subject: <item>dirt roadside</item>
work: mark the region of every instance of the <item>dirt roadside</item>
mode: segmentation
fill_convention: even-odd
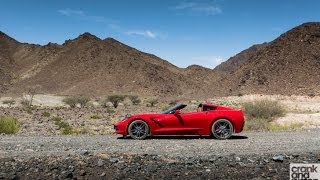
[[[229,140],[221,141],[203,137],[156,137],[141,141],[117,138],[119,136],[0,136],[0,179],[28,179],[32,178],[39,179],[93,179],[175,179],[179,178],[190,179],[283,179],[289,179],[289,163],[320,163],[320,129],[312,129],[273,133],[259,132],[245,132],[234,136]]]

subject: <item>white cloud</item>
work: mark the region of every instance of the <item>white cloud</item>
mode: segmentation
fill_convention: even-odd
[[[158,34],[149,30],[144,30],[146,31],[130,31],[126,32],[127,35],[138,36],[142,36],[147,38],[151,38],[154,39],[158,37]]]
[[[172,9],[183,13],[196,14],[201,15],[199,14],[206,15],[214,15],[222,13],[222,9],[214,4],[210,3],[206,3],[190,2],[183,2],[170,9]]]
[[[222,11],[219,7],[211,6],[206,6],[208,7],[203,6],[201,7],[194,7],[193,10],[199,12],[203,13],[207,15],[214,15],[222,13]]]
[[[196,64],[212,69],[224,61],[226,60],[220,56],[201,56],[199,57],[195,57],[191,58],[194,63],[195,64]]]
[[[58,13],[65,16],[76,18],[83,20],[91,21],[101,23],[114,23],[114,20],[105,18],[106,17],[93,15],[88,14],[85,12],[81,10],[78,10],[67,8],[66,9],[62,9],[58,10]]]
[[[67,8],[68,9],[64,9],[58,10],[59,13],[66,16],[83,16],[85,13],[83,11],[79,10],[75,10]]]
[[[197,3],[188,2],[184,2],[182,3],[181,3],[174,7],[173,9],[179,10],[184,9],[191,8],[197,5],[195,4]]]

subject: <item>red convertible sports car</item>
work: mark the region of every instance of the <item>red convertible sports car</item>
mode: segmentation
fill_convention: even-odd
[[[227,107],[211,104],[199,104],[197,112],[182,113],[181,110],[188,105],[182,104],[178,104],[161,113],[145,114],[137,114],[125,118],[121,120],[114,125],[117,134],[121,134],[125,136],[129,136],[134,139],[144,139],[148,136],[163,135],[211,135],[218,139],[228,139],[234,133],[238,133],[242,131],[244,124],[244,118],[242,110],[234,109]]]

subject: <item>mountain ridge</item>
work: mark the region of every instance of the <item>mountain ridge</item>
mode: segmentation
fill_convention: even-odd
[[[316,22],[302,24],[284,33],[274,40],[270,42],[252,46],[232,57],[215,68],[210,69],[197,65],[191,65],[185,68],[180,68],[152,54],[146,53],[122,43],[112,38],[102,39],[87,32],[81,34],[75,38],[67,40],[62,44],[49,43],[44,45],[21,43],[0,31],[0,93],[21,95],[29,86],[39,86],[38,93],[45,93],[63,95],[84,95],[98,97],[113,94],[131,94],[143,96],[148,96],[202,98],[208,97],[247,94],[276,94],[293,95],[320,94],[320,41],[320,23]]]

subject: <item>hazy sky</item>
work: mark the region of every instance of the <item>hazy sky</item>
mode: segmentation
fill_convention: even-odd
[[[190,0],[186,1],[182,0],[71,0],[3,0],[0,7],[0,30],[22,42],[45,44],[49,42],[63,43],[67,39],[72,39],[85,32],[89,32],[103,39],[108,37],[112,37],[122,42],[138,49],[161,57],[180,67],[185,67],[192,64],[197,64],[211,68],[230,57],[254,44],[271,41],[284,32],[304,22],[320,21],[320,0]]]

